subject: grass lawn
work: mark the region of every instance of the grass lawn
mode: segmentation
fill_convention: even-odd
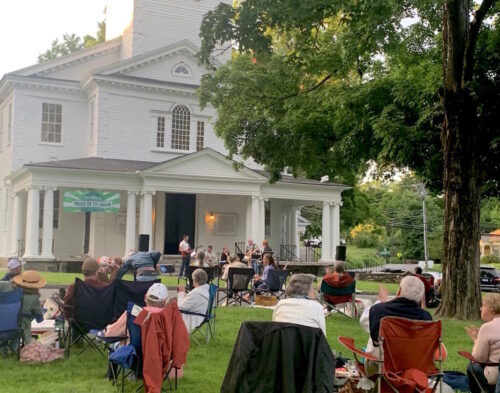
[[[95,392],[116,392],[116,388],[103,379],[106,369],[106,360],[97,353],[89,350],[79,356],[73,355],[66,359],[45,365],[31,365],[19,364],[16,359],[0,360],[0,375],[2,375],[2,385],[0,389],[3,393],[13,393],[36,392],[40,393]],[[216,338],[208,345],[192,345],[189,352],[184,376],[179,382],[178,393],[199,391],[214,392],[219,391],[241,322],[248,320],[271,320],[271,310],[257,309],[245,307],[219,307],[217,313]],[[472,343],[465,334],[463,327],[471,322],[453,321],[444,321],[444,340],[450,357],[443,365],[443,370],[465,370],[467,362],[458,356],[457,349],[471,350]],[[337,343],[337,336],[344,335],[354,337],[358,346],[363,347],[366,343],[368,336],[361,328],[358,320],[351,320],[338,314],[327,318],[327,330],[328,342],[334,350],[352,358],[350,354]],[[126,392],[134,392],[138,385],[128,382]]]
[[[349,269],[354,268],[360,268],[365,267],[365,261],[369,260],[370,266],[379,265],[385,264],[385,259],[377,255],[377,249],[373,248],[360,248],[350,245],[346,249],[346,262]]]

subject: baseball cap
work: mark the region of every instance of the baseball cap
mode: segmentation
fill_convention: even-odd
[[[8,261],[8,268],[11,270],[15,269],[21,266],[22,264],[17,258],[13,258]]]
[[[156,300],[163,301],[167,299],[168,297],[168,291],[164,284],[158,283],[154,283],[148,290],[146,296],[148,298],[151,300]]]

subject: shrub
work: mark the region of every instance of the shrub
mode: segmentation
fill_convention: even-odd
[[[481,257],[481,264],[496,264],[500,263],[500,258],[493,254],[489,254],[491,255],[488,255]]]

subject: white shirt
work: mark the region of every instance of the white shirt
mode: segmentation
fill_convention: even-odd
[[[205,284],[196,288],[195,288],[187,294],[184,292],[179,292],[177,301],[179,309],[202,314],[206,314],[208,309],[209,297],[209,284]],[[187,329],[190,332],[201,324],[205,317],[196,315],[181,314]]]
[[[216,254],[212,251],[213,252],[209,252],[207,251],[205,255],[205,262],[208,263],[209,266],[213,266],[216,260]]]
[[[188,242],[184,240],[182,240],[179,245],[180,252],[181,251],[188,252],[190,248],[190,246]]]
[[[273,312],[272,321],[279,322],[295,323],[301,325],[319,328],[321,329],[326,337],[326,326],[323,306],[318,302],[310,299],[300,298],[287,298],[279,301]]]

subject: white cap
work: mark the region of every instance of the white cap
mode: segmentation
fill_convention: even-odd
[[[15,269],[21,266],[22,265],[20,261],[17,258],[13,258],[8,261],[8,268],[11,270]]]
[[[165,285],[164,285],[160,283],[154,283],[148,290],[146,296],[148,298],[151,300],[165,301],[168,297],[168,291]]]

